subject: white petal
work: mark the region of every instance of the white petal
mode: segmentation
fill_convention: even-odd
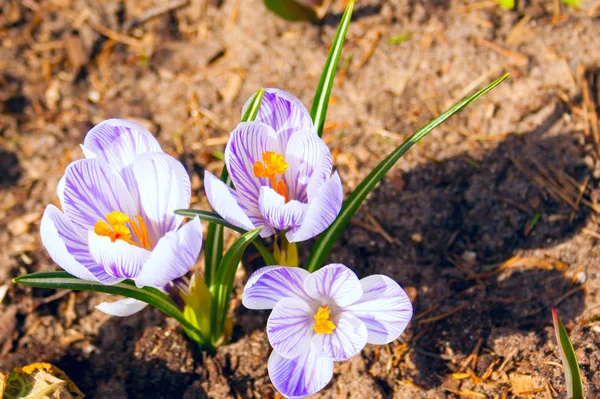
[[[88,238],[89,251],[95,261],[103,266],[108,275],[118,278],[135,278],[139,273],[143,265],[150,256],[151,252],[145,249],[130,244],[122,240],[118,239],[114,242],[107,236],[98,236],[94,231],[89,231]]]
[[[314,310],[308,303],[300,299],[294,298],[283,298],[274,307],[269,317],[267,324],[266,331],[271,345],[278,354],[285,358],[294,358],[300,355],[310,344],[311,339],[314,333]]]
[[[109,303],[107,302],[103,302],[95,307],[97,309],[109,315],[120,317],[124,317],[129,316],[138,312],[145,308],[148,304],[144,302],[131,298],[127,298],[114,302]]]
[[[107,214],[114,211],[120,211],[131,217],[136,214],[138,210],[123,181],[117,172],[106,164],[96,159],[83,159],[71,163],[67,168],[65,174],[64,185],[58,188],[62,190],[63,202],[62,200],[63,211],[76,228],[87,230],[93,230],[94,226],[99,219],[104,220]]]
[[[364,347],[367,341],[368,332],[364,324],[356,317],[348,313],[340,313],[336,319],[332,320],[337,325],[331,334],[315,334],[312,339],[311,343],[320,355],[332,358],[336,361],[345,361],[357,355]]]
[[[304,220],[300,226],[286,233],[286,238],[291,242],[298,242],[305,241],[320,234],[332,224],[338,215],[341,209],[343,200],[343,190],[339,176],[336,171],[322,186],[319,191],[309,204],[305,214]]]
[[[168,232],[176,229],[185,217],[174,214],[175,210],[189,207],[191,196],[191,185],[189,176],[184,167],[179,161],[165,153],[146,153],[139,156],[133,164],[133,169],[150,237],[151,243],[156,243],[158,239]]]
[[[291,297],[305,300],[309,300],[304,291],[303,286],[303,280],[311,274],[304,269],[297,267],[275,266],[268,266],[255,271],[250,277],[243,291],[242,302],[244,306],[250,309],[272,309],[281,299]]]
[[[232,133],[225,149],[224,157],[227,168],[237,195],[237,201],[244,209],[252,209],[258,206],[258,200],[261,186],[269,186],[269,179],[255,177],[253,170],[255,162],[263,162],[262,155],[269,150],[284,155],[278,143],[275,131],[270,127],[262,123],[254,122],[248,123],[240,123]]]
[[[248,215],[249,212],[259,213],[255,203],[252,207],[248,207],[244,204],[245,209],[237,202],[235,192],[228,187],[224,182],[206,170],[204,180],[205,191],[208,200],[212,207],[223,219],[236,226],[249,231],[255,228]]]
[[[285,198],[269,187],[262,187],[260,191],[259,206],[260,204],[260,211],[266,221],[274,228],[278,230],[284,230],[296,227],[301,225],[305,215],[307,205],[294,200],[285,203]]]
[[[67,272],[83,280],[98,281],[108,285],[116,283],[121,280],[110,276],[105,272],[103,266],[94,261],[89,252],[86,239],[76,231],[66,216],[53,205],[48,205],[44,213],[41,221],[40,232],[43,245],[45,246],[54,262]]]
[[[333,359],[317,355],[316,350],[307,350],[299,356],[293,359],[287,359],[282,357],[275,351],[272,352],[268,362],[268,370],[271,381],[277,390],[286,397],[292,399],[297,399],[306,397],[315,394],[326,386],[333,376],[333,369],[334,363]]]
[[[356,302],[344,309],[350,312],[359,318],[366,325],[368,332],[368,343],[380,345],[390,343],[399,337],[407,326],[412,316],[413,310],[412,305],[407,295],[397,283],[388,277],[383,275],[372,275],[360,280],[363,292],[362,297]]]
[[[158,288],[162,288],[168,283],[184,275],[195,265],[201,249],[202,243],[202,226],[199,218],[194,218],[177,231],[173,231],[168,233],[159,240],[151,255],[143,266],[139,275],[135,278],[135,282],[138,287],[148,286]]]
[[[357,301],[363,294],[360,282],[355,273],[343,264],[335,263],[325,266],[313,273],[304,280],[304,289],[309,296],[323,305],[328,305],[334,303],[338,306],[343,307],[347,306]]]
[[[162,152],[162,149],[154,137],[142,126],[136,123],[125,120],[115,119],[108,119],[97,125],[88,132],[85,138],[83,146],[84,154],[87,158],[94,157],[98,158],[110,165],[118,171],[122,168],[132,163],[138,155],[149,152]]]
[[[331,176],[332,166],[332,159],[329,150],[321,138],[313,132],[309,131],[302,131],[294,134],[290,137],[286,150],[285,159],[288,164],[288,168],[285,173],[285,179],[287,186],[289,198],[298,200],[305,203],[312,199],[309,194],[315,193],[325,181]],[[307,191],[309,187],[312,191]]]

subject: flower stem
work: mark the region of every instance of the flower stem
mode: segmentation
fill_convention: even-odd
[[[276,260],[278,265],[294,267],[298,267],[299,265],[298,251],[296,243],[290,243],[285,236],[285,233],[281,232],[278,236],[275,237],[274,244],[274,252],[273,254]]]

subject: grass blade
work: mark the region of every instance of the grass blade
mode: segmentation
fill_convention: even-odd
[[[407,139],[381,162],[359,185],[344,203],[340,212],[337,218],[329,228],[321,235],[313,248],[307,264],[307,270],[312,272],[321,267],[325,259],[349,222],[369,193],[373,190],[376,185],[403,155],[408,149],[418,142],[426,135],[450,117],[474,101],[494,88],[507,78],[508,73],[488,85],[474,94],[461,100],[449,109],[420,129]]]
[[[157,289],[149,287],[139,288],[131,281],[127,280],[113,285],[105,285],[99,282],[88,281],[79,279],[65,272],[39,272],[17,277],[12,282],[27,286],[39,288],[60,289],[64,289],[99,292],[122,296],[139,300],[148,304],[162,311],[166,314],[176,319],[184,328],[189,333],[191,338],[202,344],[207,342],[198,329],[186,320],[183,314],[169,296]]]
[[[564,369],[565,379],[567,387],[567,399],[584,399],[583,385],[577,360],[574,349],[564,326],[560,320],[556,311],[553,307],[552,310],[553,322],[558,346]]]
[[[198,216],[201,219],[210,222],[209,227],[214,225],[215,226],[226,227],[242,234],[246,233],[245,230],[231,224],[222,218],[216,213],[207,211],[191,209],[183,209],[177,210],[174,213],[191,218]],[[277,263],[269,249],[265,246],[261,240],[254,240],[253,244],[261,255],[266,265],[276,265]],[[205,246],[205,251],[209,250]],[[211,285],[207,281],[207,285]],[[222,254],[222,248],[220,253]]]
[[[213,343],[221,339],[224,323],[228,308],[236,270],[245,250],[249,244],[255,240],[263,227],[259,227],[246,233],[239,238],[224,255],[218,269],[214,284],[210,288],[212,295],[211,323],[213,328]]]
[[[339,59],[341,55],[347,31],[351,20],[355,0],[351,0],[348,4],[342,18],[334,39],[317,88],[313,101],[310,114],[320,137],[322,136],[327,110],[337,68]]]

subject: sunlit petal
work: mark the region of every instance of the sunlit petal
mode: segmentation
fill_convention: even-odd
[[[295,298],[305,300],[309,300],[304,291],[303,286],[303,280],[311,274],[304,269],[297,267],[275,266],[268,266],[260,269],[253,273],[248,280],[244,289],[242,297],[242,302],[244,306],[250,309],[272,309],[278,301],[284,298]]]
[[[324,305],[334,304],[341,307],[347,306],[357,301],[363,294],[360,282],[355,273],[343,264],[334,263],[325,266],[313,273],[304,280],[304,288],[306,293],[312,298]]]
[[[367,341],[368,332],[364,324],[356,317],[351,314],[342,312],[334,321],[336,327],[331,334],[315,334],[312,339],[312,345],[318,352],[322,356],[330,357],[336,361],[345,361],[357,355],[364,347]]]

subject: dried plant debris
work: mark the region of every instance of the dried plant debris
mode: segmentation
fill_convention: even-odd
[[[36,363],[20,368],[15,368],[8,377],[4,378],[5,387],[0,394],[0,399],[83,399],[85,395],[76,386],[63,371],[49,363]]]

